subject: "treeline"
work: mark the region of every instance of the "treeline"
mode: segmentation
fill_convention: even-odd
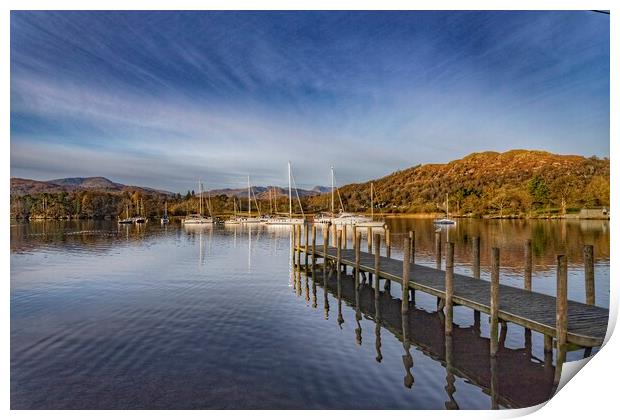
[[[162,216],[166,205],[169,216],[183,216],[200,211],[200,201],[198,195],[193,191],[189,191],[184,195],[179,194],[169,195],[140,191],[106,192],[94,190],[81,190],[73,192],[42,193],[21,195],[15,194],[11,195],[10,208],[12,218],[17,219],[114,219],[121,217],[140,215],[150,218],[158,218]],[[234,213],[246,213],[248,209],[248,199],[233,198],[222,194],[213,197],[203,196],[202,201],[202,214],[207,215],[230,215]],[[283,213],[288,211],[288,198],[281,196],[274,200],[253,200],[251,209],[253,214],[257,214],[257,204],[263,214],[275,212]]]

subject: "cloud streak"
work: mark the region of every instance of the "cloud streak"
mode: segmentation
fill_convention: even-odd
[[[287,160],[293,160],[297,182],[306,187],[327,183],[329,164],[336,165],[341,182],[362,181],[419,163],[446,161],[477,150],[521,148],[544,149],[561,153],[609,155],[609,17],[579,12],[330,12],[11,12],[11,176],[46,178],[100,174],[122,182],[180,191],[190,188],[200,176],[215,187],[240,185],[248,172],[261,184],[285,184]]]

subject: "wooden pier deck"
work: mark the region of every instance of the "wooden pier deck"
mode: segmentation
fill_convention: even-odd
[[[541,333],[549,337],[557,337],[556,298],[551,296],[506,285],[500,284],[498,318],[503,321],[510,322]],[[567,305],[567,322],[566,341],[582,347],[596,347],[602,345],[606,334],[609,314],[607,309],[568,300]],[[462,305],[484,313],[491,313],[491,282],[459,274],[454,273],[452,303]],[[418,290],[446,300],[446,271],[416,264],[411,264],[408,285],[410,289]],[[380,255],[379,262],[379,277],[402,284],[403,261]],[[375,255],[367,252],[360,252],[359,272],[375,273]],[[316,258],[324,258],[332,262],[336,262],[338,250],[336,247],[328,247],[326,256],[322,246],[316,246],[315,251]],[[344,266],[356,267],[355,251],[351,249],[341,249],[340,262]],[[295,249],[299,254],[307,249],[297,242]],[[310,256],[312,251],[308,249]]]

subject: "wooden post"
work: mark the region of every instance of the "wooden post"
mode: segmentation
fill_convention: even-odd
[[[304,239],[305,245],[304,249],[305,257],[305,268],[307,271],[308,266],[309,250],[309,227],[307,223],[304,223]]]
[[[357,230],[355,225],[352,225],[352,245],[353,249],[355,249],[357,245],[356,246]]]
[[[565,360],[566,350],[568,316],[567,289],[567,260],[565,255],[557,255],[557,281],[556,304],[556,321],[557,343],[557,349],[556,366],[554,384],[557,385],[560,379],[562,367]]]
[[[595,305],[595,293],[594,270],[593,245],[585,245],[583,250],[584,256],[584,261],[585,281],[586,303],[588,305]]]
[[[446,313],[445,320],[445,331],[446,335],[452,335],[453,312],[454,270],[454,242],[447,242],[446,259],[445,284],[445,309]]]
[[[472,246],[473,269],[473,277],[479,280],[480,276],[480,238],[477,236],[472,238],[473,239]]]
[[[436,267],[437,269],[441,269],[441,232],[435,232],[435,247]]]
[[[374,262],[375,284],[375,300],[378,300],[380,295],[379,284],[380,286],[380,275],[379,277],[380,269],[380,256],[381,238],[380,234],[375,234],[374,241],[373,239],[374,245]]]
[[[314,223],[312,226],[312,262],[314,268],[316,257],[316,226]]]
[[[338,282],[340,282],[341,272],[340,268],[341,264],[341,256],[342,236],[338,235],[337,239],[336,260],[336,264],[337,270],[336,268]]]
[[[342,244],[342,248],[345,249],[347,248],[347,227],[345,223],[343,226],[342,224],[342,230],[341,230],[343,238]]]
[[[300,225],[296,225],[297,231],[297,266],[300,267],[301,263],[301,233],[302,233]]]
[[[553,343],[553,337],[548,335],[545,335],[544,338],[544,352],[545,354],[550,353],[552,353]]]
[[[329,231],[329,226],[324,230],[323,247],[324,256],[323,267],[323,271],[325,277],[326,273],[326,272],[328,260],[328,256],[329,236],[330,238]]]
[[[409,287],[410,265],[410,251],[411,243],[408,241],[404,241],[403,258],[402,288],[402,301],[401,314],[408,314],[409,304]]]
[[[291,231],[291,238],[292,256],[292,260],[291,262],[294,268],[295,263],[296,243],[296,231],[295,226],[292,226]]]
[[[355,288],[356,292],[359,288],[360,280],[360,266],[361,254],[360,250],[361,240],[361,233],[356,233],[355,242],[355,271],[354,275],[355,281]]]
[[[531,239],[527,239],[525,246],[525,262],[524,285],[524,289],[532,291],[532,243]]]
[[[367,241],[368,253],[371,254],[372,254],[372,227],[367,227]]]
[[[499,269],[500,257],[499,248],[494,247],[492,250],[491,283],[490,310],[491,323],[490,330],[490,353],[491,357],[495,357],[498,350],[498,323],[499,301]]]
[[[391,235],[389,227],[388,229],[387,227],[385,235],[386,237],[386,256],[387,258],[391,258]]]
[[[410,256],[410,260],[411,264],[415,264],[415,231],[409,231],[409,240]]]
[[[473,277],[479,279],[480,277],[480,237],[476,236],[472,238],[472,256],[473,260],[472,265],[473,263]],[[474,328],[478,331],[480,331],[480,312],[474,309]]]

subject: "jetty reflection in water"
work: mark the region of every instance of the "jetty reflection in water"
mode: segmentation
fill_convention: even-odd
[[[510,325],[501,334],[505,341],[494,366],[489,359],[487,316],[472,320],[471,311],[455,307],[453,339],[446,341],[435,301],[419,294],[407,318],[401,317],[398,285],[392,284],[391,296],[381,292],[378,306],[374,305],[374,290],[365,284],[356,295],[348,276],[322,277],[322,266],[315,278],[292,268],[290,227],[265,226],[212,226],[198,230],[184,229],[179,223],[120,226],[113,222],[71,221],[11,225],[11,408],[399,408],[449,408],[476,409],[525,406],[548,399],[553,375],[553,360],[544,360],[541,337],[535,333],[528,338],[522,329]],[[569,260],[578,261],[578,251],[570,251],[573,243],[594,242],[597,305],[606,306],[609,284],[609,234],[601,223],[577,230],[568,225]],[[501,259],[515,262],[502,267],[502,281],[523,281],[519,263],[522,253],[520,228],[506,224],[503,233],[508,239]],[[533,288],[556,284],[552,256],[562,239],[544,240],[543,253],[535,259]],[[418,237],[416,261],[433,266],[433,229],[425,233],[426,220],[399,220],[405,230],[414,227]],[[579,262],[569,266],[569,297],[578,301],[584,281]],[[454,241],[467,244],[471,229],[487,229],[491,237],[500,235],[480,220],[478,226],[456,228]],[[456,271],[469,272],[469,255],[457,245]],[[402,231],[393,226],[393,257],[399,258]],[[562,234],[559,223],[546,231],[545,235]],[[582,352],[569,352],[568,361],[583,357]],[[488,272],[483,238],[483,275]]]
[[[446,396],[445,409],[458,409],[459,405],[455,398],[457,377],[477,386],[491,397],[491,408],[507,407],[512,408],[528,407],[547,401],[552,394],[555,369],[551,358],[541,360],[532,355],[532,340],[526,340],[524,347],[512,349],[505,346],[506,328],[502,333],[498,355],[494,358],[490,357],[489,337],[483,337],[479,321],[469,326],[455,326],[451,337],[444,334],[444,317],[442,312],[430,312],[411,304],[408,314],[401,314],[402,301],[381,290],[377,300],[374,287],[364,281],[357,292],[353,276],[340,273],[324,276],[321,269],[313,272],[299,270],[297,287],[301,287],[302,277],[307,282],[311,277],[314,298],[316,298],[316,284],[338,300],[338,311],[337,322],[340,327],[345,322],[342,312],[343,303],[356,311],[356,344],[361,345],[364,332],[359,321],[362,317],[374,324],[374,328],[368,328],[368,333],[373,335],[366,339],[374,341],[377,362],[381,363],[384,358],[381,350],[382,330],[402,341],[404,353],[402,357],[404,376],[403,383],[406,388],[413,388],[415,381],[415,362],[411,352],[412,345],[427,356],[439,362],[445,368]],[[324,299],[326,315],[329,307],[328,300]]]

